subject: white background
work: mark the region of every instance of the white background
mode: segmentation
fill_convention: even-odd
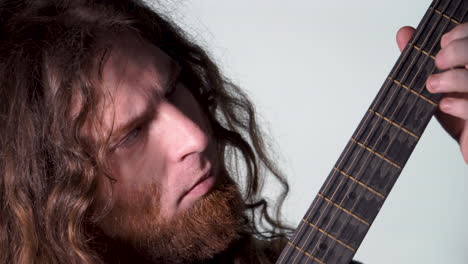
[[[376,0],[354,1],[338,0],[334,1],[302,0],[279,1],[217,0],[166,1],[164,10],[210,52],[226,74],[249,93],[256,105],[264,127],[274,141],[279,164],[287,174],[292,189],[283,211],[287,220],[295,226],[303,216],[399,55],[394,36],[398,28],[405,25],[417,25],[431,2],[426,0],[398,0],[388,1]],[[442,129],[434,119],[430,124],[355,257],[367,264],[422,263],[468,263],[468,212],[468,166],[463,162],[457,145]],[[266,191],[274,194],[274,188]]]

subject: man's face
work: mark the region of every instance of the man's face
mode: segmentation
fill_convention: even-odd
[[[148,44],[127,39],[118,44],[122,47],[113,50],[103,69],[103,79],[104,91],[109,91],[104,122],[108,127],[114,126],[111,141],[113,150],[111,167],[113,176],[117,181],[113,190],[120,195],[116,199],[126,199],[132,194],[151,185],[158,187],[160,198],[160,213],[162,217],[171,218],[189,208],[203,195],[211,189],[215,182],[217,168],[215,150],[208,123],[196,101],[186,87],[176,81],[179,70],[173,61],[167,55],[157,48]]]
[[[112,185],[104,184],[105,177],[99,186],[99,201],[104,204],[112,198],[114,202],[109,214],[102,220],[101,227],[106,234],[117,239],[127,242],[154,260],[177,261],[198,256],[204,258],[226,248],[231,241],[236,237],[241,225],[242,200],[237,187],[223,171],[222,166],[217,159],[216,146],[211,134],[211,128],[199,105],[187,87],[176,80],[180,69],[166,54],[154,46],[127,36],[116,44],[103,68],[102,83],[105,99],[103,105],[103,122],[105,131],[112,131],[110,140],[111,146],[110,161],[111,175],[116,181]]]

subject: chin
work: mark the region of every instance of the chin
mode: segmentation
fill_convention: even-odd
[[[186,263],[195,260],[206,260],[228,249],[231,243],[239,239],[240,235],[246,228],[243,214],[244,210],[244,203],[238,187],[231,179],[221,179],[215,181],[202,183],[199,189],[193,189],[193,193],[188,193],[186,199],[187,208],[170,219],[162,218],[160,210],[156,205],[150,208],[145,208],[143,203],[125,201],[125,205],[120,205],[120,209],[129,209],[132,213],[121,211],[118,215],[108,218],[109,222],[106,223],[106,232],[110,236],[129,243],[143,256],[151,261],[167,263]]]

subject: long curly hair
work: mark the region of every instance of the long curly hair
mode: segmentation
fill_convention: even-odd
[[[221,154],[226,168],[242,189],[251,236],[266,241],[286,238],[292,230],[280,219],[280,209],[288,191],[288,184],[266,151],[266,143],[255,117],[255,110],[245,93],[223,76],[209,55],[175,24],[142,1],[134,0],[1,0],[0,5],[0,237],[0,263],[98,263],[103,262],[90,244],[93,237],[85,226],[96,221],[93,211],[99,175],[106,175],[105,144],[96,144],[82,134],[86,121],[99,115],[98,102],[101,97],[90,78],[96,74],[96,61],[104,64],[106,49],[98,42],[104,35],[117,37],[121,32],[130,31],[158,47],[178,63],[183,70],[182,79],[197,99],[211,122],[216,140],[223,146]],[[274,206],[270,206],[262,194],[262,187],[267,176],[275,179],[283,186]],[[76,98],[81,98],[76,108]]]

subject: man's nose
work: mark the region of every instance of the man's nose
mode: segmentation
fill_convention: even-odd
[[[178,162],[183,160],[192,154],[200,153],[206,150],[209,143],[209,139],[205,128],[203,128],[203,123],[202,118],[197,111],[185,113],[170,103],[162,103],[159,113],[159,117],[161,121],[161,128],[164,134],[163,136],[164,144],[167,148],[168,158],[172,161]]]

